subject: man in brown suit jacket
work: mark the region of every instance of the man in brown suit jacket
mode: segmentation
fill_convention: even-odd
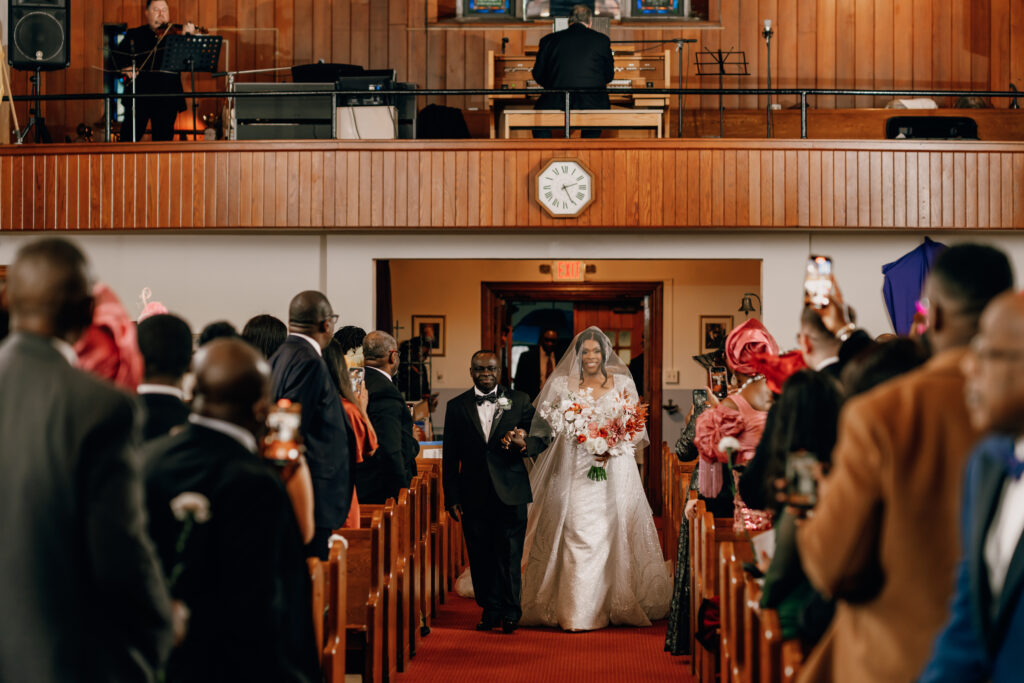
[[[959,365],[976,330],[981,311],[994,296],[1012,287],[1012,272],[1004,254],[987,246],[965,244],[950,248],[937,259],[923,291],[930,315],[925,340],[935,354],[927,364],[851,400],[842,410],[832,472],[821,484],[818,507],[798,532],[799,551],[807,577],[821,593],[839,598],[836,615],[822,651],[812,657],[801,677],[847,682],[907,682],[915,679],[927,659],[932,642],[947,617],[959,552],[956,532],[964,465],[979,434],[969,425],[964,399],[964,378]]]

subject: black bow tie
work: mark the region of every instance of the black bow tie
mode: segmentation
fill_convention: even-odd
[[[479,406],[486,402],[495,403],[497,400],[497,394],[496,390],[488,394],[484,395],[476,395],[475,398],[476,404]]]

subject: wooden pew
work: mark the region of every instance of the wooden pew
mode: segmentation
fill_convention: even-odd
[[[429,475],[425,473],[417,476],[418,480],[419,526],[417,533],[417,540],[421,560],[420,565],[420,608],[423,625],[429,628],[432,619],[436,611],[436,600],[433,589],[433,552],[430,529],[430,504],[431,496],[430,491],[431,485]]]
[[[321,660],[325,683],[345,683],[345,634],[347,622],[347,557],[348,543],[345,538],[339,536],[331,543],[327,565],[326,580],[327,607],[324,642]]]
[[[744,600],[742,631],[745,658],[740,668],[739,680],[743,683],[791,683],[795,681],[803,661],[803,653],[799,640],[783,640],[778,614],[775,610],[760,608],[761,588],[757,581],[744,572],[742,581]]]
[[[693,567],[693,580],[691,584],[694,590],[694,610],[691,621],[696,633],[698,608],[703,600],[708,600],[718,595],[718,561],[720,544],[737,540],[731,518],[715,519],[710,512],[705,510],[698,515],[699,524],[697,540],[698,550]],[[694,640],[693,647],[693,667],[701,681],[709,681],[715,678],[719,659]]]
[[[312,616],[314,628],[314,634],[318,656],[321,662],[324,649],[324,642],[326,578],[325,573],[326,565],[317,558],[311,556],[307,561],[311,582],[312,592]]]
[[[412,655],[409,644],[410,621],[413,611],[410,571],[412,566],[411,557],[410,499],[408,489],[401,489],[396,510],[396,534],[398,543],[397,574],[398,600],[398,620],[396,625],[398,664],[398,672],[404,672]]]
[[[431,616],[436,618],[438,605],[444,603],[446,578],[448,572],[447,563],[448,552],[447,547],[447,513],[444,508],[441,474],[441,462],[435,459],[417,459],[417,468],[429,482],[429,529],[432,562],[430,576],[432,596],[431,607]]]
[[[760,647],[761,627],[760,599],[761,591],[760,586],[756,580],[748,574],[744,573],[744,621],[742,626],[743,638],[743,645],[745,656],[741,664],[740,680],[744,683],[754,683],[759,680],[761,651]]]
[[[389,498],[384,505],[360,505],[360,525],[369,526],[373,521],[374,516],[380,514],[383,526],[382,563],[383,580],[382,587],[383,622],[382,627],[383,637],[382,648],[384,655],[382,666],[382,676],[384,681],[393,681],[398,674],[398,623],[399,619],[398,598],[398,520],[395,501]]]
[[[754,555],[751,545],[744,540],[734,542],[726,541],[721,544],[719,550],[719,585],[721,628],[720,659],[721,679],[723,683],[730,681],[740,681],[743,662],[746,655],[743,626],[747,604],[744,598],[744,574],[743,563],[752,561]]]
[[[364,683],[382,683],[384,655],[383,646],[383,625],[384,620],[382,591],[384,582],[384,531],[383,516],[380,511],[374,511],[367,528],[338,530],[348,543],[346,570],[347,596],[346,673],[361,673]]]
[[[407,624],[407,640],[410,657],[415,656],[423,635],[420,630],[423,599],[422,595],[424,582],[423,571],[422,527],[421,476],[417,475],[411,482],[408,489],[409,503],[409,586],[410,608]]]

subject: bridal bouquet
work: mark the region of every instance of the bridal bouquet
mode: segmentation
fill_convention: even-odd
[[[540,414],[550,425],[553,433],[558,436],[565,435],[594,458],[610,456],[633,455],[635,445],[642,437],[647,419],[648,405],[632,402],[625,391],[618,392],[617,400],[598,403],[593,399],[592,388],[579,393],[569,392],[567,396],[559,401],[544,402],[539,409]],[[605,462],[595,462],[588,472],[588,478],[595,481],[607,481]]]

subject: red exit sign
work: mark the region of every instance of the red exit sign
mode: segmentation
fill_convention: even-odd
[[[552,272],[554,281],[583,282],[585,278],[586,267],[584,261],[556,261],[553,265]]]

